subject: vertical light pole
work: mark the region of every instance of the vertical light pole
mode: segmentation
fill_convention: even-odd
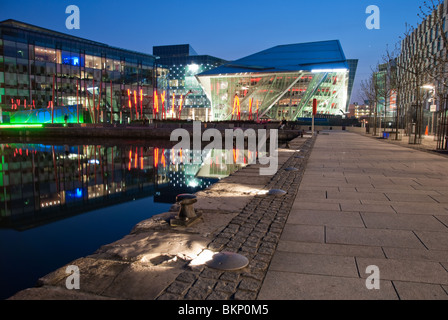
[[[432,101],[433,105],[430,105],[430,111],[432,114],[432,124],[431,133],[433,133],[434,127],[434,113],[437,111],[435,110],[437,109],[433,110],[433,106],[435,106],[436,89],[434,85],[430,84],[428,84],[423,86],[420,88],[427,90],[431,93],[432,93],[432,98],[428,100],[431,101]],[[423,118],[422,121],[423,123]]]

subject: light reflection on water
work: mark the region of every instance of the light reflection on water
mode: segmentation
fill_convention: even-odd
[[[152,216],[167,211],[180,193],[193,193],[208,187],[220,179],[236,171],[253,157],[234,149],[228,157],[236,159],[242,154],[242,164],[226,164],[222,159],[224,150],[213,150],[206,155],[211,160],[200,163],[183,163],[186,156],[195,157],[194,152],[169,149],[145,146],[123,145],[54,145],[11,143],[0,145],[0,298],[5,299],[22,289],[34,286],[38,278],[77,258],[91,254],[102,245],[118,240],[129,233],[135,224]]]

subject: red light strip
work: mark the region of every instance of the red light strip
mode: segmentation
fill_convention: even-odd
[[[162,110],[162,119],[166,119],[166,112],[164,104],[165,104],[165,99],[166,93],[164,90],[162,94],[161,94]]]
[[[143,101],[143,91],[144,90],[140,89],[140,107],[141,115],[143,115],[143,105],[142,107]]]

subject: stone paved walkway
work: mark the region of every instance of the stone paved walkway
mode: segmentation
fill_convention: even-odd
[[[237,216],[232,219],[226,228],[208,245],[208,249],[214,252],[233,252],[241,254],[249,259],[249,266],[239,271],[221,271],[201,265],[195,267],[189,266],[186,271],[180,274],[156,299],[161,300],[255,300],[258,294],[281,235],[300,185],[307,159],[311,152],[315,138],[303,139],[297,138],[290,143],[290,148],[296,152],[291,152],[289,158],[281,167],[265,188],[265,190],[279,189],[285,191],[285,195],[280,196],[263,194],[255,196]],[[298,170],[289,170],[293,168]]]
[[[311,155],[296,198],[257,299],[290,300],[327,300],[407,299],[424,300],[448,299],[448,161],[446,157],[416,150],[353,133],[332,132],[328,135],[319,135]],[[367,290],[366,279],[372,274],[366,270],[368,266],[378,266],[380,290]]]

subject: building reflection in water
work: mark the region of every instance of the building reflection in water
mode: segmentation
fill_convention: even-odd
[[[201,157],[201,151],[167,149],[143,146],[121,145],[83,145],[71,146],[13,143],[0,145],[0,228],[10,228],[18,230],[24,230],[89,211],[154,195],[155,202],[174,203],[176,195],[183,193],[193,193],[208,187],[220,179],[234,172],[249,162],[253,155],[231,149],[230,155],[223,150],[212,150],[205,154],[202,162],[185,163],[185,156]],[[227,156],[233,157],[236,163],[241,153],[243,164],[227,164],[223,159]]]

